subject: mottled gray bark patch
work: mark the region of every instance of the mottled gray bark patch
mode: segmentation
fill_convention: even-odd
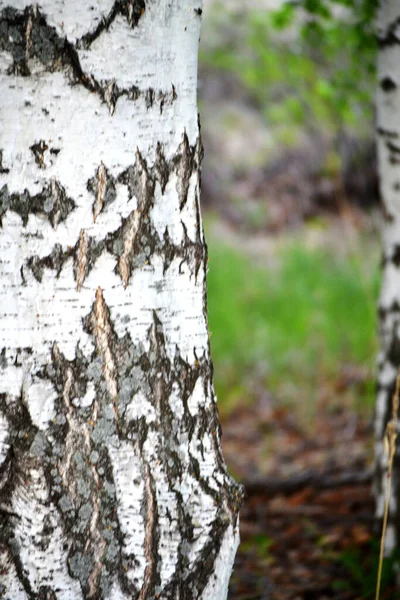
[[[111,403],[104,385],[101,360],[96,352],[90,357],[85,357],[77,347],[74,361],[67,361],[55,344],[53,348],[52,361],[42,372],[40,376],[51,381],[59,394],[56,403],[56,416],[49,428],[48,436],[52,441],[52,455],[46,466],[46,477],[49,485],[51,501],[58,507],[66,538],[71,543],[68,555],[68,565],[71,576],[80,581],[85,598],[94,597],[104,598],[109,594],[114,572],[125,573],[121,558],[122,538],[116,513],[117,503],[112,468],[108,454],[107,443],[118,444],[117,428]],[[89,382],[96,386],[96,398],[88,408],[80,406],[79,401],[86,393]],[[130,593],[134,592],[127,582],[121,581],[122,585]]]
[[[87,189],[94,195],[93,210],[94,222],[100,213],[116,199],[116,182],[108,170],[102,162],[93,177],[87,182]]]
[[[29,76],[30,72],[28,64],[30,58],[34,58],[40,61],[49,71],[58,69],[57,63],[65,54],[65,47],[66,41],[59,36],[54,28],[48,26],[44,17],[40,12],[37,7],[31,6],[22,11],[9,7],[4,8],[0,14],[0,49],[9,52],[13,58],[13,64],[9,73],[25,76]]]
[[[75,204],[74,200],[67,196],[65,189],[59,182],[54,180],[46,183],[39,194],[32,195],[26,190],[21,193],[9,193],[8,186],[4,185],[0,190],[0,226],[2,226],[2,219],[8,210],[16,213],[21,217],[23,226],[26,227],[30,214],[41,216],[47,219],[55,230],[59,222],[65,221],[70,213],[75,209]]]
[[[60,244],[56,244],[53,249],[52,253],[49,255],[40,259],[38,256],[34,256],[27,260],[27,264],[37,281],[41,282],[44,274],[44,269],[47,268],[55,271],[58,278],[65,263],[70,257],[72,255],[72,251],[63,252],[62,246]]]
[[[201,594],[211,575],[225,530],[237,517],[237,502],[241,492],[228,478],[218,493],[201,476],[197,459],[191,455],[188,463],[183,463],[179,451],[184,434],[190,441],[196,430],[201,453],[203,436],[210,434],[219,442],[215,401],[211,397],[211,367],[207,355],[197,357],[195,365],[191,365],[182,358],[177,347],[173,362],[168,357],[162,324],[155,313],[148,332],[149,348],[146,352],[142,344],[134,344],[128,334],[121,338],[117,336],[106,304],[99,289],[91,312],[84,321],[84,328],[95,339],[96,349],[91,356],[85,356],[77,346],[75,360],[68,361],[54,343],[51,362],[34,376],[51,382],[57,392],[54,418],[45,434],[33,425],[22,396],[19,402],[11,402],[4,393],[0,398],[0,410],[10,423],[9,450],[0,474],[6,483],[0,489],[0,507],[8,507],[15,488],[30,477],[30,470],[38,463],[44,470],[51,503],[57,507],[68,546],[68,567],[71,576],[80,581],[85,597],[105,598],[109,592],[113,576],[117,574],[120,587],[132,597],[153,597],[157,592],[166,600],[180,599],[193,600]],[[127,580],[126,573],[135,561],[135,556],[126,554],[116,509],[117,505],[113,471],[108,453],[109,444],[117,448],[122,441],[129,443],[142,462],[146,493],[143,500],[143,509],[148,526],[145,540],[148,565],[142,590],[137,589]],[[159,440],[158,459],[176,497],[178,508],[178,526],[181,539],[176,573],[164,589],[160,588],[159,521],[157,502],[157,478],[151,473],[155,465],[146,460],[142,449],[150,430],[156,432]],[[194,564],[189,559],[191,544],[195,542],[190,506],[186,505],[175,483],[180,481],[187,470],[196,478],[203,493],[211,496],[220,507],[206,546]],[[2,509],[0,543],[7,547],[29,598],[34,596],[19,559],[19,548],[12,544],[16,516],[6,512]],[[135,419],[127,418],[127,407],[140,389],[156,409],[156,421],[148,422],[142,417]],[[199,378],[203,381],[205,395],[211,400],[193,417],[188,407],[188,401]],[[173,390],[178,390],[184,406],[184,415],[177,418],[168,401]],[[86,393],[90,384],[95,386],[95,396],[90,406],[81,406],[80,401]],[[40,543],[47,544],[52,529],[44,525]],[[109,377],[115,380],[115,397],[109,384]],[[1,352],[2,360],[7,361],[6,352]]]

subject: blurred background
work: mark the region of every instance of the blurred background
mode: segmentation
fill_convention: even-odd
[[[230,472],[247,487],[241,523],[242,543],[238,553],[229,596],[230,600],[281,599],[349,599],[374,597],[379,534],[373,531],[373,505],[370,493],[373,440],[374,370],[378,344],[376,306],[380,283],[380,212],[374,134],[374,109],[376,49],[374,35],[374,0],[303,0],[289,5],[277,0],[204,0],[199,79],[199,100],[205,156],[202,179],[202,208],[209,253],[208,294],[209,324],[225,456]],[[398,557],[392,556],[385,561],[383,598],[394,598],[393,566]]]

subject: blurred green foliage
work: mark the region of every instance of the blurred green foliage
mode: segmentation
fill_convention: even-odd
[[[357,247],[350,254],[337,251],[322,249],[309,249],[299,241],[283,245],[266,265],[255,264],[244,252],[225,245],[215,238],[210,230],[208,237],[209,248],[208,301],[212,354],[215,366],[215,382],[221,410],[229,411],[236,402],[257,397],[262,389],[268,389],[277,395],[280,401],[312,404],[324,383],[337,380],[343,367],[356,365],[373,368],[377,349],[376,330],[376,301],[379,287],[378,244],[369,240],[367,245]],[[370,408],[373,402],[372,379],[371,385],[361,393],[358,389],[358,401]]]
[[[287,127],[295,125],[306,126],[310,129],[327,128],[336,133],[348,126],[362,132],[372,119],[375,78],[376,46],[373,21],[378,0],[300,0],[285,3],[276,11],[247,9],[229,16],[223,4],[215,4],[207,27],[215,30],[208,33],[209,44],[201,49],[200,58],[203,64],[234,73],[258,102],[270,124],[283,124]]]

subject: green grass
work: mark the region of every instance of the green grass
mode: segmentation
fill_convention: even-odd
[[[214,359],[216,388],[222,411],[227,410],[239,400],[253,399],[263,387],[274,392],[282,403],[306,398],[312,404],[322,383],[336,380],[345,365],[365,366],[373,370],[377,348],[376,331],[376,302],[379,285],[376,240],[369,243],[361,242],[356,254],[344,252],[337,256],[330,249],[307,249],[299,240],[277,252],[274,268],[262,267],[237,250],[215,239],[208,239],[209,249],[208,300],[212,355]],[[371,397],[373,392],[370,385],[362,394]],[[366,396],[361,402],[370,402]]]

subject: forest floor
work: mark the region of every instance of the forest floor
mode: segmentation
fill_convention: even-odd
[[[332,413],[327,406],[321,407],[308,431],[301,429],[289,411],[276,406],[266,394],[258,403],[251,406],[238,408],[223,421],[223,444],[225,457],[231,471],[245,485],[245,497],[241,515],[241,539],[230,587],[229,600],[322,600],[326,599],[349,600],[374,597],[378,558],[379,534],[374,530],[373,515],[374,508],[371,493],[371,447],[372,435],[371,424],[360,419],[355,413],[337,409]],[[397,597],[391,584],[390,563],[381,598],[389,600]],[[358,381],[355,375],[337,385],[353,385]]]

